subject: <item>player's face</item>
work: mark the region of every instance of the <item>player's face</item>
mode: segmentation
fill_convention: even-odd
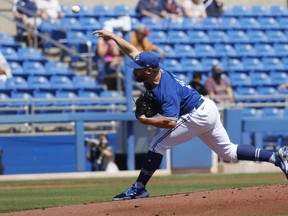
[[[134,73],[135,78],[137,82],[145,82],[148,78],[148,74],[146,72],[146,68],[141,68],[143,69],[134,69],[133,73]]]

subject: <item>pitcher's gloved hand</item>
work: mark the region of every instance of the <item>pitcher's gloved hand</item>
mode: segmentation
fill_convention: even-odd
[[[148,90],[140,95],[136,102],[135,101],[136,106],[135,115],[137,119],[138,117],[144,114],[147,117],[152,117],[159,113],[161,113],[161,108],[152,92]]]

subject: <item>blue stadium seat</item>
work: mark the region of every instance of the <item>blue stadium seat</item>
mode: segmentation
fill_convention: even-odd
[[[23,68],[22,65],[17,62],[13,62],[12,61],[8,62],[8,63],[11,69],[12,75],[15,75],[13,76],[20,74],[20,75],[23,74],[24,70],[23,72]]]
[[[178,57],[181,58],[191,58],[196,57],[196,54],[194,49],[191,45],[185,44],[175,44],[174,49],[177,54]]]
[[[170,32],[169,30],[167,34],[168,40],[168,42],[173,44],[182,43],[191,43],[191,41],[187,34],[186,35],[185,31],[178,31],[170,30]]]
[[[246,43],[242,44],[244,43],[238,43],[240,44],[235,44],[235,50],[238,56],[241,57],[250,57],[248,56],[252,57],[257,56],[257,53],[254,47],[249,43],[248,44]]]
[[[46,75],[46,70],[44,65],[40,62],[38,62],[24,61],[23,63],[23,71],[24,69],[25,73],[27,73],[31,75]]]
[[[228,61],[228,70],[235,71],[243,71],[244,69],[244,67],[242,61],[237,58],[229,58]]]
[[[270,7],[270,10],[271,16],[276,17],[288,17],[288,12],[287,7],[276,5],[274,5]]]
[[[76,103],[78,104],[77,105],[85,106],[90,105],[95,105],[99,104],[99,102],[94,100],[95,99],[99,99],[99,95],[93,91],[84,91],[82,90],[78,92],[78,98],[83,100],[80,101]]]
[[[180,72],[184,72],[184,71],[181,64],[178,60],[174,59],[164,59],[163,65],[164,69],[165,69],[170,72],[175,73]]]
[[[196,58],[183,58],[180,60],[181,66],[182,64],[183,71],[188,72],[188,73],[191,72],[198,71],[202,72],[206,72],[203,67],[201,62]]]
[[[121,16],[126,16],[135,17],[136,15],[135,8],[132,7],[128,5],[124,4],[122,5],[116,5],[113,10],[113,14],[118,17]]]
[[[272,84],[271,79],[269,73],[268,73],[261,71],[252,71],[254,72],[250,72],[250,77],[252,81],[252,84],[256,86],[270,85]]]
[[[66,75],[66,76],[71,74],[71,70],[70,67],[65,64],[61,62],[51,61],[45,63],[45,67],[47,74],[52,75]]]
[[[179,30],[184,31],[189,29],[189,27],[185,25],[184,19],[175,19],[167,18],[163,18],[162,21],[162,25],[166,27],[167,30]]]
[[[239,21],[236,17],[223,17],[222,20],[221,25],[221,29],[226,30],[233,30],[242,29],[242,27]]]
[[[197,56],[198,57],[216,57],[216,53],[212,45],[208,44],[195,44],[194,49],[195,47],[195,52]]]
[[[88,51],[87,43],[88,39],[84,33],[80,31],[78,32],[71,32],[67,33],[67,45],[72,49],[74,49],[80,53],[87,53]],[[73,61],[77,61],[79,60],[78,57],[75,56],[71,56],[72,60]]]
[[[17,49],[21,47],[21,44],[20,43],[16,41],[14,37],[8,34],[4,33],[0,33],[0,47],[10,47],[14,49]]]
[[[258,101],[257,98],[258,93],[256,89],[252,87],[236,87],[234,90],[235,101],[238,102],[254,102]],[[240,98],[241,96],[243,98]],[[238,97],[239,95],[240,97]]]
[[[209,70],[207,71],[211,70],[212,67],[217,65],[219,66],[221,65],[221,61],[219,59],[215,58],[202,58],[201,60],[202,66],[204,70]]]
[[[82,27],[77,18],[73,17],[65,17],[60,20],[60,26],[64,29],[68,31],[81,31],[82,29]]]
[[[94,12],[92,8],[87,5],[80,5],[82,4],[79,5],[81,13],[75,14],[77,15],[81,18],[82,17],[94,17]]]
[[[42,56],[41,52],[34,48],[30,47],[22,47],[18,49],[18,56],[24,61],[37,61],[46,62],[46,59]]]
[[[288,37],[283,31],[279,30],[268,30],[267,29],[266,34],[270,43],[275,43],[288,42]]]
[[[24,90],[25,91],[29,89],[28,86],[28,85],[26,81],[23,77],[9,77],[11,78],[7,78],[6,83],[6,88],[10,90],[16,91],[20,91]]]
[[[187,34],[188,34],[189,39],[190,43],[208,43],[210,42],[210,38],[209,37],[206,33],[205,31],[199,30],[188,30]]]
[[[64,76],[55,75],[50,78],[51,87],[52,87],[59,90],[74,90],[73,84],[69,77],[65,76]]]
[[[256,18],[252,17],[243,17],[238,19],[242,27],[242,29],[246,29],[244,30],[251,29],[260,29],[261,27],[260,23]]]
[[[224,57],[228,57],[226,56],[232,57],[236,57],[238,55],[235,50],[233,46],[230,44],[220,44],[216,43],[214,46],[214,49],[217,54],[217,56]]]
[[[17,62],[22,63],[22,59],[19,57],[18,52],[14,49],[10,47],[0,47],[0,49],[2,53],[5,57],[8,62],[10,61],[14,61]]]
[[[268,30],[279,29],[280,27],[279,23],[278,22],[275,18],[271,17],[261,17],[263,18],[258,18],[258,20],[261,26],[261,29]]]
[[[262,113],[263,112],[259,109],[248,107],[244,108],[242,110],[242,116],[245,117],[254,117],[258,118],[261,117]]]
[[[77,99],[78,97],[74,92],[66,91],[57,91],[55,95],[55,98],[58,99],[63,99],[59,101],[55,101],[54,105],[57,106],[67,106],[67,107],[72,105],[75,104],[73,100],[73,99]],[[63,110],[65,112],[70,110]]]
[[[229,41],[233,43],[243,43],[247,42],[246,43],[250,42],[251,37],[250,39],[245,32],[246,31],[240,30],[229,30],[228,29],[227,34],[229,38]]]
[[[288,65],[288,57],[282,57],[281,60],[284,65],[286,69],[288,69],[286,65]]]
[[[208,30],[207,35],[208,33],[208,37],[209,37],[211,42],[214,43],[229,43],[229,38],[225,31],[219,30]]]
[[[288,73],[285,71],[272,71],[271,70],[270,75],[272,82],[272,84],[276,85],[280,85],[284,83],[288,82]]]
[[[240,5],[237,5],[233,7],[232,10],[232,14],[237,17],[250,16],[251,16],[251,11],[248,7]]]
[[[112,103],[113,105],[113,103],[117,105],[124,105],[126,102],[126,98],[123,96],[117,91],[109,90],[105,90],[107,91],[102,91],[99,96],[105,100],[101,101],[102,106],[103,104],[106,105],[104,104],[110,105]],[[104,99],[111,99],[109,101]],[[109,111],[108,109],[107,111]]]
[[[19,114],[24,113],[24,110],[23,109],[27,108],[27,107],[31,102],[31,98],[32,98],[31,94],[30,94],[26,92],[11,92],[11,99],[17,99],[17,100],[21,99],[24,101],[11,101],[11,105],[9,106],[13,107],[17,107],[21,108],[19,107],[23,108],[18,111]]]
[[[78,89],[79,90],[93,90],[95,91],[101,89],[103,90],[104,89],[99,87],[101,86],[98,86],[96,81],[90,76],[73,76],[72,80],[74,88]]]
[[[260,43],[261,42],[268,42],[268,38],[264,31],[260,30],[247,30],[247,35],[250,39],[250,42]]]
[[[217,18],[213,17],[208,17],[206,18],[201,21],[203,26],[203,30],[215,30],[220,29],[220,24]]]
[[[258,85],[257,90],[259,93],[259,94],[266,95],[274,95],[278,94],[278,90],[276,88],[269,86],[259,86]],[[267,99],[264,99],[264,101],[267,101]]]
[[[158,31],[154,30],[156,31],[152,31],[148,37],[149,41],[150,41],[156,44],[162,43],[166,43],[168,42],[168,38],[166,33],[164,32],[166,31],[162,31],[156,30]]]
[[[93,8],[94,16],[99,17],[114,17],[115,15],[113,9],[114,8],[112,8],[107,5],[97,5]]]
[[[242,72],[239,72],[235,73],[231,73],[230,76],[230,80],[233,87],[244,86],[250,86],[252,82],[251,83],[251,79],[249,75],[247,75],[247,73]]]
[[[245,69],[250,70],[264,70],[264,65],[261,61],[260,58],[254,57],[246,57],[242,58],[242,61]]]
[[[288,28],[288,17],[280,17],[278,18],[277,19],[277,20],[279,24],[279,25],[281,28],[282,29],[283,29],[287,30]]]
[[[158,47],[165,51],[165,58],[177,58],[178,56],[178,54],[177,56],[173,46],[166,44],[159,44]]]
[[[282,70],[288,67],[286,65],[285,67],[280,58],[274,57],[264,57],[263,59],[262,57],[262,62],[263,62],[266,69],[271,70]]]
[[[256,5],[252,6],[251,10],[251,14],[254,16],[260,17],[264,18],[263,17],[271,16],[270,9],[267,7],[260,5]]]
[[[10,98],[8,94],[0,92],[0,113],[4,113],[1,111],[1,108],[5,107],[9,107],[11,104],[11,102],[9,100]]]
[[[164,25],[163,24],[162,20],[159,20],[148,17],[144,17],[141,19],[141,23],[145,25],[151,30],[159,30],[163,31],[167,30],[166,26]]]
[[[274,44],[273,45],[273,46],[276,51],[278,56],[283,56],[281,57],[288,56],[288,43],[283,43],[285,44],[280,43],[276,43]]]
[[[92,31],[96,29],[100,29],[103,27],[100,24],[95,18],[91,17],[80,17],[78,20],[78,21],[81,26],[81,31]]]
[[[55,97],[52,93],[48,92],[44,92],[38,91],[37,90],[33,92],[33,97],[32,101],[34,101],[34,106],[38,107],[42,107],[53,106],[55,102],[55,100],[54,102]],[[44,114],[46,111],[44,108],[43,112]],[[38,112],[42,113],[41,111]],[[36,99],[35,101],[33,100]],[[39,101],[36,100],[38,99]]]
[[[51,85],[49,80],[44,76],[30,76],[27,78],[27,82],[30,88],[32,88],[34,90],[49,90],[51,89]]]
[[[265,107],[263,108],[262,109],[262,116],[267,117],[281,117],[282,115],[281,110],[279,108],[275,107]]]
[[[258,56],[260,57],[275,56],[276,54],[276,52],[271,44],[266,43],[264,44],[260,43],[262,44],[257,44],[255,45],[255,49],[257,53]]]

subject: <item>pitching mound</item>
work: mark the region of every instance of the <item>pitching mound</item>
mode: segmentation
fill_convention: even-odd
[[[14,213],[2,214],[0,215],[27,216],[81,216],[117,216],[134,216],[139,215],[143,216],[186,215],[206,215],[237,216],[241,215],[245,216],[258,215],[276,215],[287,214],[288,210],[287,199],[288,188],[287,185],[277,185],[261,186],[230,189],[199,192],[152,197],[144,199],[131,200],[127,201],[116,201],[97,203],[86,204],[45,209],[19,212]]]

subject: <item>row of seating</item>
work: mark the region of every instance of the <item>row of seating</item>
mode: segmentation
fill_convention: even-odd
[[[243,118],[244,117],[255,117],[260,118],[265,116],[266,117],[278,117],[276,118],[288,117],[288,108],[284,108],[270,107],[265,107],[263,108],[244,108],[242,111]]]

